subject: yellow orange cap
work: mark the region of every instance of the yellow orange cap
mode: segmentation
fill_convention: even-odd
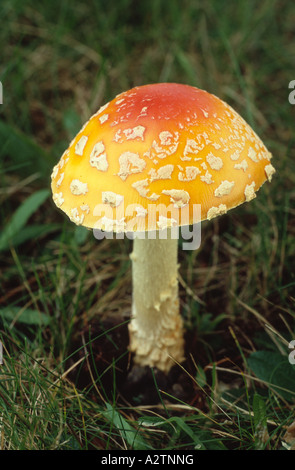
[[[54,203],[65,212],[73,222],[91,228],[100,228],[107,231],[119,231],[154,230],[177,224],[185,225],[194,223],[192,207],[199,204],[201,209],[200,220],[210,219],[254,198],[257,191],[266,180],[270,181],[275,170],[270,163],[271,155],[259,138],[242,117],[227,104],[208,92],[186,85],[170,83],[163,83],[136,87],[121,94],[98,110],[83,127],[71,143],[52,172],[52,190]],[[178,217],[178,212],[188,209],[185,219]]]

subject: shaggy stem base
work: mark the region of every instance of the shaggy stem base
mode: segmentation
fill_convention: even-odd
[[[158,234],[156,239],[135,239],[131,256],[132,264],[133,297],[132,306],[132,318],[129,326],[130,338],[130,349],[134,354],[134,360],[136,364],[143,366],[147,365],[167,372],[174,363],[173,359],[179,362],[183,360],[183,335],[182,320],[179,310],[178,285],[178,265],[177,261],[178,245],[178,240],[170,238],[161,239]]]

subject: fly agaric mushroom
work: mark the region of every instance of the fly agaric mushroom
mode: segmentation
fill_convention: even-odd
[[[201,220],[211,219],[255,197],[257,191],[266,180],[270,181],[275,170],[270,162],[271,155],[252,129],[229,105],[208,92],[186,85],[170,83],[162,83],[136,87],[119,95],[93,115],[73,140],[52,172],[52,190],[54,203],[64,211],[75,224],[107,231],[156,234],[156,236],[135,237],[131,256],[133,289],[132,314],[129,327],[130,349],[134,354],[135,363],[142,366],[147,365],[168,372],[173,363],[182,361],[184,357],[183,326],[179,306],[178,290],[177,237],[168,236],[164,239],[160,237],[161,230],[180,224],[177,214],[184,208],[190,209],[184,225],[194,224],[192,207],[195,203],[201,205]]]

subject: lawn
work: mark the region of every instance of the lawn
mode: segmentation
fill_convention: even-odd
[[[0,108],[0,342],[3,359],[0,368],[0,449],[5,450],[239,450],[295,450],[295,357],[291,342],[295,339],[295,189],[295,106],[289,83],[295,79],[295,3],[282,0],[243,1],[141,0],[39,1],[1,0],[2,19],[0,33],[2,57],[0,68],[2,98]],[[254,200],[210,221],[203,222],[201,248],[191,251],[179,250],[180,303],[186,332],[186,361],[182,364],[176,364],[168,375],[149,368],[142,370],[133,366],[128,347],[128,326],[131,304],[131,239],[95,239],[91,230],[76,226],[53,204],[50,187],[51,171],[72,139],[93,113],[118,94],[135,86],[160,82],[178,82],[207,90],[230,104],[253,128],[273,155],[272,163],[277,170],[270,184],[265,184]]]

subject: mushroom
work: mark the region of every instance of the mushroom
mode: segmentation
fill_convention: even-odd
[[[227,104],[212,94],[191,86],[172,83],[162,83],[136,87],[119,95],[98,110],[83,127],[71,143],[52,172],[52,190],[54,203],[64,211],[75,224],[115,233],[118,237],[134,233],[133,251],[131,255],[133,292],[131,321],[129,325],[130,347],[136,365],[155,367],[167,373],[175,362],[181,362],[184,358],[183,324],[179,306],[177,253],[178,249],[178,237],[172,234],[175,227],[186,226],[224,214],[229,210],[256,197],[256,193],[266,180],[270,181],[276,169],[270,163],[271,155],[259,138],[242,117]],[[199,221],[194,215],[193,207],[200,206]]]

